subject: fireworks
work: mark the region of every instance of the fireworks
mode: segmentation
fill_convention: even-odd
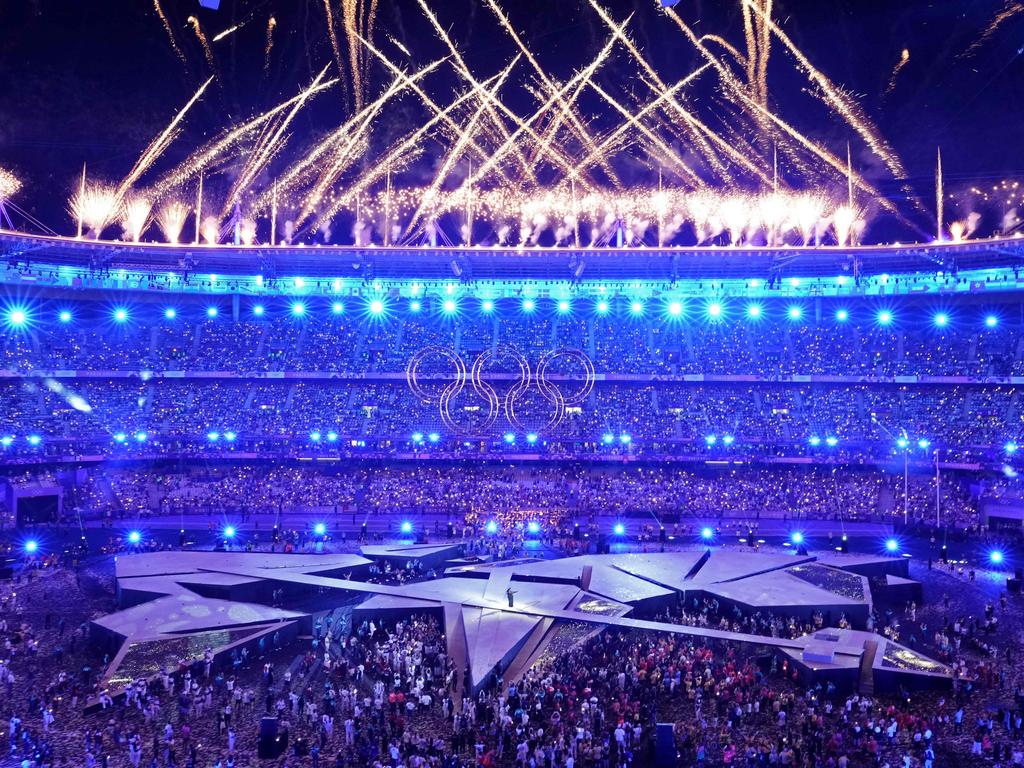
[[[274,33],[277,23],[274,16],[269,16],[266,32],[266,39],[264,51],[264,75],[268,74],[270,68],[271,54],[274,42]]]
[[[201,44],[207,63],[211,70],[214,70],[216,67],[213,53],[205,34],[202,29],[198,20],[195,16],[189,16],[187,21],[193,28],[197,38]]]
[[[184,54],[178,45],[172,28],[160,4],[160,0],[154,0],[154,7],[159,18],[167,34],[173,50],[183,65],[187,65],[187,60]]]
[[[83,184],[70,201],[70,211],[73,217],[85,231],[91,232],[94,238],[98,239],[104,229],[114,218],[118,212],[118,197],[115,189],[99,184]]]
[[[21,189],[22,185],[19,179],[10,172],[0,167],[0,204],[11,198]]]
[[[138,243],[149,224],[152,207],[151,201],[142,196],[135,196],[126,200],[122,208],[121,224],[126,235],[131,242]]]
[[[903,49],[901,53],[901,58],[895,66],[890,77],[885,93],[886,95],[890,95],[895,89],[897,78],[899,74],[909,61],[910,57],[909,49]]]
[[[178,243],[182,231],[190,211],[188,205],[176,200],[171,200],[162,206],[157,217],[160,228],[167,242],[174,244]]]

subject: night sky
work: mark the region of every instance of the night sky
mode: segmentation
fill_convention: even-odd
[[[191,116],[167,158],[175,161],[238,118],[250,116],[295,93],[333,59],[320,0],[223,0],[218,11],[200,9],[197,0],[163,0],[162,4],[188,62],[177,59],[152,3],[147,0],[10,0],[3,5],[0,36],[0,166],[13,170],[26,184],[18,202],[47,222],[67,226],[63,203],[84,161],[99,177],[121,178],[146,144],[210,73],[203,52],[185,18],[194,13],[209,36],[243,21],[241,30],[212,45],[220,78]],[[1003,7],[1003,0],[899,0],[776,0],[774,17],[820,70],[854,94],[905,162],[912,183],[924,193],[932,178],[936,146],[942,145],[947,185],[1024,176],[1024,12],[1010,17],[970,55],[964,54]],[[599,49],[607,32],[585,1],[505,0],[505,9],[551,73],[565,79]],[[514,47],[479,0],[432,0],[431,5],[477,73],[493,75],[514,55]],[[635,13],[629,30],[652,64],[671,81],[696,67],[699,58],[651,0],[606,0],[604,4],[618,20]],[[444,53],[413,0],[380,0],[374,39],[391,55],[397,52],[389,34],[412,51],[412,60],[396,55],[403,64],[421,64]],[[838,151],[850,135],[834,123],[809,115],[801,123],[804,86],[785,53],[776,45],[769,73],[772,105],[794,117],[801,129]],[[742,48],[742,24],[736,1],[682,0],[676,10],[701,32],[717,32]],[[340,93],[320,98],[294,125],[295,134],[315,136],[344,119],[344,100]],[[279,21],[269,71],[264,74],[265,27],[271,12]],[[628,90],[637,86],[613,66],[602,71],[600,80],[610,88]],[[911,53],[889,96],[884,92],[904,47]],[[390,114],[396,132],[419,119],[414,111]],[[369,92],[374,94],[385,79],[381,67],[374,67]]]

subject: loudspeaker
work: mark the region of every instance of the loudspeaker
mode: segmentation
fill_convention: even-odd
[[[677,753],[674,738],[673,727],[673,723],[656,723],[655,746],[655,765],[658,768],[674,768],[677,764]]]
[[[288,739],[286,734],[280,737],[278,735],[278,717],[265,717],[260,720],[258,744],[258,759],[275,759],[281,756],[287,748]]]

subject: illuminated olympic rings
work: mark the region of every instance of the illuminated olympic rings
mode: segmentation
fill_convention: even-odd
[[[535,431],[545,432],[556,428],[565,417],[566,408],[583,403],[594,387],[596,374],[592,361],[579,349],[564,348],[544,353],[533,371],[527,359],[518,350],[506,345],[500,345],[494,349],[480,353],[474,360],[468,379],[475,392],[487,403],[487,411],[482,421],[475,429],[488,431],[494,424],[501,409],[510,425],[523,431],[527,429],[516,409],[517,402],[535,383],[541,396],[553,406],[553,413],[544,426]],[[406,371],[407,382],[412,392],[423,402],[438,405],[442,422],[455,433],[465,433],[465,429],[451,415],[451,401],[464,391],[467,380],[467,368],[461,357],[452,350],[432,345],[421,350],[410,359]],[[564,395],[556,384],[550,380],[548,368],[558,358],[567,358],[576,362],[583,368],[584,378],[582,385],[569,396]],[[493,359],[512,358],[519,373],[514,379],[503,400],[484,376],[484,369]],[[442,358],[450,362],[454,369],[454,374],[435,374],[431,376],[446,383],[438,396],[424,389],[420,369],[421,363],[433,357]]]

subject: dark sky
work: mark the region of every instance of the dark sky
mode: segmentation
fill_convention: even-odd
[[[200,45],[184,20],[194,13],[210,37],[242,20],[240,31],[213,45],[220,81],[190,117],[185,132],[168,157],[177,157],[238,118],[253,114],[294,92],[332,59],[321,0],[222,0],[220,11],[200,10],[197,0],[161,0],[188,63],[184,65],[175,55],[150,0],[8,0],[0,6],[0,166],[13,169],[27,184],[19,202],[48,221],[63,215],[63,202],[83,162],[110,179],[123,175],[149,139],[155,135],[209,73]],[[963,55],[1003,6],[1003,0],[775,0],[775,17],[818,68],[855,94],[903,159],[914,183],[926,188],[932,176],[936,146],[941,144],[948,182],[1024,175],[1024,12],[1010,18],[970,56]],[[504,7],[552,73],[566,78],[593,54],[606,33],[593,12],[581,0],[506,0]],[[491,75],[515,53],[479,0],[431,0],[431,5],[480,74]],[[605,0],[605,5],[619,20],[634,12],[631,31],[649,59],[669,80],[691,70],[697,59],[676,30],[657,12],[655,0]],[[419,64],[443,53],[413,0],[380,0],[375,39],[393,53],[388,34],[409,48]],[[846,141],[833,123],[802,114],[805,82],[795,75],[791,61],[776,45],[769,74],[773,103],[808,133],[834,145]],[[718,32],[740,47],[743,41],[737,1],[681,0],[676,10],[702,32]],[[342,119],[341,97],[324,98],[295,124],[295,132],[315,134]],[[263,53],[267,17],[272,13],[279,19],[270,71],[263,74]],[[903,47],[911,56],[888,97],[884,92]],[[602,75],[611,87],[632,88],[611,69]],[[396,123],[414,117],[395,114]],[[374,85],[383,81],[375,69]]]

